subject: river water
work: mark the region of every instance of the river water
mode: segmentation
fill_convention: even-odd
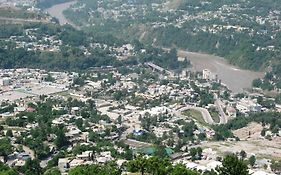
[[[193,66],[193,70],[197,71],[201,71],[204,69],[209,69],[213,73],[217,74],[222,83],[226,84],[228,88],[234,92],[243,92],[243,89],[250,88],[253,80],[257,78],[263,77],[264,73],[262,72],[256,72],[247,70],[243,70],[231,65],[224,59],[220,57],[215,56],[206,54],[190,52],[183,51],[179,51],[179,56],[183,57],[187,57],[191,62]],[[63,11],[67,9],[78,1],[70,1],[72,2],[63,3],[55,5],[50,8],[46,10],[50,15],[58,19],[60,24],[63,25],[68,23],[76,27],[74,24],[67,20],[63,14]]]
[[[75,4],[76,3],[78,2],[76,1],[71,1],[69,2],[63,3],[55,5],[45,10],[47,12],[53,17],[57,18],[61,26],[62,25],[69,24],[75,27],[76,27],[71,21],[67,20],[65,16],[63,15],[63,11],[67,9],[71,6]]]
[[[243,92],[243,90],[251,87],[252,83],[253,80],[257,78],[261,78],[265,75],[264,74],[263,72],[257,72],[248,70],[244,70],[229,64],[224,58],[212,55],[199,53],[189,52],[183,51],[179,51],[179,56],[183,57],[187,57],[190,60],[193,67],[191,68],[195,71],[201,71],[204,69],[208,69],[213,73],[217,74],[218,78],[222,80],[222,83],[226,84],[228,88],[234,92]]]

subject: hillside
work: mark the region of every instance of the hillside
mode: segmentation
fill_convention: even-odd
[[[72,0],[38,0],[37,5],[37,7],[42,9],[46,9],[56,4],[58,4],[71,1]]]
[[[65,15],[77,25],[81,26],[87,31],[91,31],[97,35],[104,34],[112,34],[123,39],[139,39],[143,42],[159,46],[170,47],[175,46],[179,48],[214,54],[225,57],[231,63],[247,69],[258,70],[266,69],[270,65],[275,64],[280,62],[280,49],[281,45],[280,40],[281,35],[280,28],[281,22],[279,18],[281,7],[276,1],[260,0],[251,0],[247,1],[239,0],[218,0],[214,1],[204,0],[158,0],[146,1],[118,0],[113,2],[109,0],[100,1],[96,0],[81,0],[71,9],[65,11]]]

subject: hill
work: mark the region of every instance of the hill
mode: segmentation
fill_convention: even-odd
[[[38,7],[42,9],[46,9],[56,4],[58,4],[71,1],[72,0],[38,0],[37,4],[37,8]]]
[[[123,39],[138,39],[145,43],[166,47],[174,47],[213,54],[225,57],[231,63],[247,69],[258,70],[263,70],[270,66],[280,62],[280,56],[281,38],[280,26],[281,22],[279,18],[281,11],[281,6],[276,1],[270,0],[251,0],[247,1],[241,0],[218,0],[214,1],[204,0],[151,0],[153,1],[119,0],[115,1],[105,0],[101,2],[97,1],[81,0],[73,8],[66,11],[65,15],[77,25],[81,26],[87,31],[92,31],[95,35],[106,34],[111,34]]]

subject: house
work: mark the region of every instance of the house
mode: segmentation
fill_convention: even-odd
[[[244,98],[242,99],[238,102],[236,106],[237,110],[244,114],[252,112],[261,112],[261,110],[262,106],[255,101],[257,100],[247,99]]]
[[[58,161],[58,167],[61,173],[66,172],[66,169],[67,171],[70,167],[69,162],[70,162],[69,158],[59,158]]]
[[[104,151],[106,152],[102,152],[99,154],[101,155],[96,158],[97,163],[99,163],[103,164],[109,161],[112,161],[113,159],[111,155],[111,152],[109,151]]]
[[[86,161],[89,161],[93,159],[93,151],[86,151],[84,152],[80,153],[82,154],[76,155],[76,158],[79,159]]]
[[[236,109],[230,106],[227,106],[226,110],[226,114],[230,117],[235,118],[237,113],[236,114]]]

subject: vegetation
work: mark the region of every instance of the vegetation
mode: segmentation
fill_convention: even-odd
[[[54,24],[28,24],[24,25],[10,24],[9,25],[0,25],[0,37],[4,40],[0,40],[0,68],[6,68],[4,69],[22,67],[39,68],[57,70],[74,70],[79,71],[88,69],[94,67],[104,67],[109,66],[120,67],[126,65],[135,65],[146,62],[152,62],[164,68],[173,69],[182,69],[190,64],[188,61],[182,62],[177,61],[177,51],[174,49],[168,52],[163,50],[143,45],[135,41],[134,43],[136,55],[128,58],[128,59],[121,61],[116,58],[115,52],[111,51],[107,48],[94,48],[88,43],[97,43],[106,44],[113,47],[121,47],[125,42],[108,35],[103,37],[105,38],[95,37],[89,33],[79,31],[68,25],[62,27]],[[60,51],[56,52],[46,51],[34,51],[32,50],[28,51],[28,48],[18,48],[14,42],[9,42],[4,39],[8,39],[12,36],[17,36],[26,42],[31,42],[29,38],[25,33],[25,29],[36,29],[36,35],[37,39],[42,39],[42,36],[52,36],[58,40],[62,40],[62,44],[60,47]],[[142,53],[142,49],[146,49],[146,53]],[[86,48],[89,54],[84,54]]]
[[[1,162],[0,163],[0,174],[3,175],[19,175],[19,174],[16,170],[12,169],[5,165]]]
[[[38,0],[37,5],[38,8],[46,9],[54,5],[67,2],[72,1],[70,0]]]
[[[227,155],[224,159],[222,163],[222,167],[218,168],[218,174],[221,175],[249,175],[249,173],[247,165],[245,161],[239,159],[237,156],[233,155]]]
[[[241,117],[241,116],[229,121],[227,124],[225,124],[217,126],[213,126],[214,129],[216,133],[214,139],[217,140],[224,140],[227,138],[235,137],[231,131],[232,130],[236,130],[242,128],[246,126],[251,122],[256,122],[262,124],[263,126],[268,125],[270,126],[269,129],[270,130],[275,133],[277,133],[279,130],[281,126],[280,113],[272,112],[266,112],[262,113],[254,113],[249,115],[251,116],[247,117]]]
[[[202,124],[206,124],[206,122],[205,122],[203,117],[200,111],[193,109],[189,109],[185,111],[184,110],[183,114],[194,119],[196,121]]]
[[[134,160],[128,162],[125,166],[128,171],[134,173],[139,173],[142,175],[146,174],[157,175],[198,175],[201,173],[191,170],[187,169],[183,164],[172,165],[168,159],[162,159],[157,157],[145,158],[141,156],[137,156]],[[218,173],[214,172],[207,172],[203,174],[218,175],[249,175],[247,165],[244,160],[240,160],[237,156],[233,155],[227,155],[223,160],[223,166],[216,169]],[[79,166],[70,170],[69,175],[84,175],[94,173],[98,175],[103,175],[109,173],[115,175],[121,175],[121,170],[114,163],[110,162],[105,165],[95,165]]]
[[[163,10],[166,6],[162,0],[154,0],[149,3],[146,1],[136,1],[122,0],[113,2],[107,0],[100,4],[96,1],[83,0],[77,3],[77,7],[81,7],[83,3],[87,5],[80,11],[69,9],[64,14],[73,21],[77,25],[81,26],[97,35],[115,35],[127,40],[140,39],[142,42],[164,47],[176,47],[181,49],[201,52],[205,52],[222,56],[228,59],[230,63],[249,69],[257,70],[268,67],[266,66],[280,62],[280,33],[278,24],[274,24],[273,21],[267,20],[260,22],[253,20],[257,13],[264,19],[276,10],[279,11],[281,7],[274,0],[270,5],[267,0],[234,1],[232,0],[228,1],[224,0],[207,3],[201,0],[179,1],[177,7],[171,10]],[[109,18],[97,9],[102,7],[106,11],[120,9],[121,13],[113,18]],[[229,11],[224,10],[223,6],[232,6],[238,3],[240,8],[234,8],[230,11],[236,16],[228,17]],[[130,11],[126,9],[122,9],[122,4],[129,4],[134,10]],[[155,8],[152,4],[159,4],[160,8]],[[223,26],[236,26],[233,28],[223,28]],[[245,29],[240,30],[236,29],[237,25]],[[269,46],[275,46],[272,51]],[[189,15],[188,19],[182,19]],[[208,29],[214,29],[214,31],[208,31]],[[222,12],[219,16],[218,11]],[[221,27],[221,30],[216,30]]]

